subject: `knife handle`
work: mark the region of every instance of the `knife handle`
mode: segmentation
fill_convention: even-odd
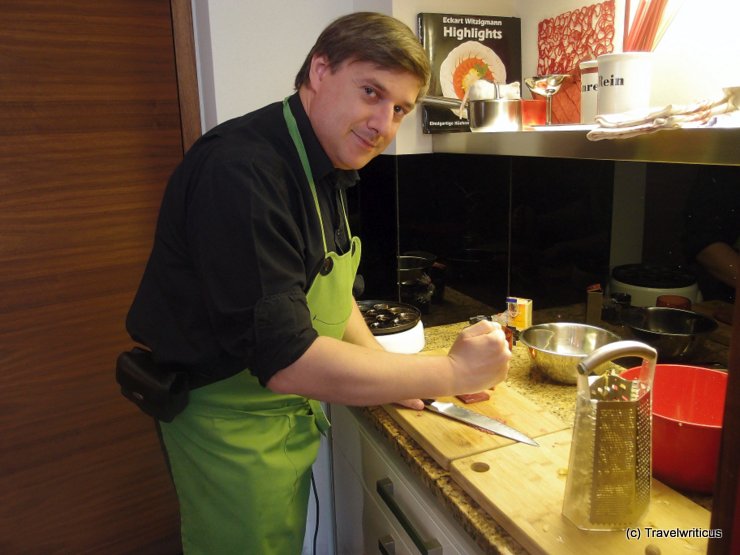
[[[415,545],[423,555],[442,555],[443,551],[441,544],[437,540],[433,538],[425,540],[420,533],[405,514],[397,502],[393,492],[393,483],[390,478],[385,477],[380,479],[376,483],[376,489],[381,499],[391,511]]]
[[[423,402],[425,406],[428,406],[432,404],[435,400],[436,399],[422,399],[422,403]]]

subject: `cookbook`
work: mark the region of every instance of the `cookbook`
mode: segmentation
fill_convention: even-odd
[[[521,83],[521,18],[499,16],[432,13],[419,13],[417,23],[419,37],[430,59],[432,74],[428,95],[462,100],[468,87],[479,78],[502,84],[516,82]],[[421,105],[423,133],[444,133],[470,131],[469,122],[461,110]]]

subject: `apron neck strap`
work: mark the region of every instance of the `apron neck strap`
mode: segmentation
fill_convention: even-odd
[[[341,207],[347,231],[348,237],[352,237],[351,230],[350,231],[349,221],[347,213],[347,206],[346,193],[343,189],[339,189],[339,200]]]
[[[297,123],[288,104],[288,96],[283,100],[283,115],[287,125],[290,136],[296,148],[314,200],[315,206],[319,221],[324,249],[325,255],[328,251],[323,222],[317,193],[313,177],[305,147],[299,133]]]

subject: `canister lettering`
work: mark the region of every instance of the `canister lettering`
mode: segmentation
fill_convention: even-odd
[[[609,77],[603,77],[599,76],[599,86],[624,86],[624,79],[620,77],[615,77],[613,74]]]

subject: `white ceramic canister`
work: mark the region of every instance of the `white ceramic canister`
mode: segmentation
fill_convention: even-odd
[[[597,114],[611,114],[650,108],[652,64],[652,52],[626,52],[600,55],[597,59],[598,65]]]
[[[594,123],[594,118],[597,112],[597,94],[598,72],[598,64],[597,60],[588,60],[580,63],[579,65],[581,80],[580,120],[581,124],[590,124]]]

